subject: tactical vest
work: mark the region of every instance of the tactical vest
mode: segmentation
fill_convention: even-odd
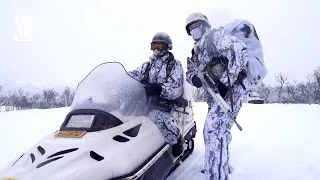
[[[211,49],[215,52],[213,53],[217,53],[219,54],[220,53],[218,49],[216,47],[212,41],[213,37],[213,35],[216,30],[212,29],[206,37],[206,45],[210,47],[207,49]],[[237,78],[235,82],[235,84],[240,84],[243,89],[246,90],[246,88],[244,84],[243,83],[243,78],[244,80],[247,76],[247,72],[245,69],[243,70],[239,73]],[[220,55],[216,55],[218,56]],[[219,82],[218,84],[220,84]]]

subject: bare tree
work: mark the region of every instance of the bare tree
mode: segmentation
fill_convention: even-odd
[[[41,94],[37,93],[35,94],[33,94],[30,98],[30,100],[32,104],[32,108],[40,108],[41,106]]]
[[[47,90],[43,90],[42,95],[42,104],[41,102],[40,108],[46,109],[50,108],[54,108],[58,107],[57,99],[58,93],[53,89],[45,89]]]
[[[313,74],[314,82],[314,87],[315,85],[314,90],[315,90],[314,92],[314,96],[315,100],[314,98],[315,103],[320,104],[320,66],[319,66],[314,70]]]
[[[0,95],[0,106],[5,106],[6,101],[6,97],[2,95]]]
[[[6,109],[5,107],[6,111],[10,111],[15,110],[18,105],[19,98],[17,97],[19,96],[17,92],[15,90],[14,92],[10,91],[7,94],[7,102],[5,103]]]
[[[262,83],[258,88],[258,93],[262,99],[263,99],[267,102],[269,102],[269,96],[270,96],[272,91],[272,87],[270,86],[268,86],[264,83]]]
[[[308,91],[306,83],[300,82],[301,83],[295,82],[296,90],[297,93],[299,97],[300,101],[300,103],[309,103],[309,91]]]
[[[287,96],[285,100],[288,103],[299,103],[299,95],[297,94],[297,90],[296,86],[290,83],[288,83],[285,87],[286,92]]]
[[[59,99],[60,102],[59,103],[60,105],[65,107],[66,106],[70,106],[72,103],[75,93],[75,91],[69,87],[66,87],[62,93]]]
[[[6,96],[2,95],[1,90],[2,92],[2,87],[0,84],[0,109],[5,103],[5,97]]]
[[[282,74],[283,73],[278,73],[280,74],[275,75],[275,80],[280,84],[276,86],[276,88],[278,95],[279,100],[282,104],[283,100],[283,98],[284,88],[287,82],[288,78],[287,76]]]
[[[30,109],[32,106],[32,104],[30,100],[29,93],[25,92],[21,89],[19,89],[17,95],[18,93],[18,101],[16,105],[16,106],[18,110],[21,109]]]

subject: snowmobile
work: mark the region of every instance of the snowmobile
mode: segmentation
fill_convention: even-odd
[[[248,93],[248,97],[247,102],[251,104],[263,104],[265,103],[264,99],[262,99],[258,93],[253,91]]]
[[[163,180],[180,164],[191,154],[194,148],[194,140],[197,130],[193,116],[191,88],[188,83],[184,83],[183,103],[178,103],[171,111],[171,122],[181,130],[185,143],[183,153],[174,156],[174,147],[166,143],[159,129],[146,115],[150,109],[144,87],[141,83],[130,77],[122,64],[118,62],[108,62],[99,65],[92,70],[79,84],[69,112],[66,116],[59,130],[46,136],[25,153],[6,168],[0,176],[3,180],[9,179],[34,180],[38,179],[55,180],[71,179],[84,180],[92,179],[97,180],[130,180]]]

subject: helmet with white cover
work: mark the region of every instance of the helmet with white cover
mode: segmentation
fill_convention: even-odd
[[[160,42],[165,43],[170,51],[171,49],[172,51],[172,41],[170,37],[167,33],[163,32],[158,32],[153,36],[152,41],[151,43]]]
[[[203,14],[198,12],[193,12],[195,13],[192,13],[187,17],[186,22],[186,30],[188,34],[189,35],[190,35],[190,31],[189,26],[194,23],[197,22],[201,23],[203,25],[209,27],[207,28],[211,28],[210,22],[209,21],[207,17]]]

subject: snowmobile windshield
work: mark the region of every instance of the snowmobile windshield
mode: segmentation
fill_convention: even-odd
[[[71,106],[71,110],[84,109],[96,109],[104,111],[109,113],[124,121],[129,118],[125,118],[122,116],[146,116],[147,110],[147,101],[146,94],[144,88],[141,83],[129,76],[122,64],[117,62],[110,62],[108,63],[104,63],[99,65],[90,72],[81,82],[78,86],[76,92],[73,102]]]

